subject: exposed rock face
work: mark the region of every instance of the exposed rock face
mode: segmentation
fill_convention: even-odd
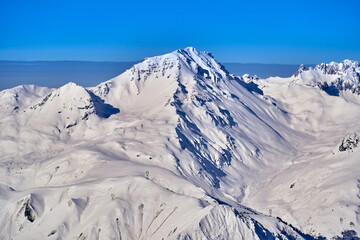
[[[301,64],[298,70],[294,75],[295,77],[299,76],[301,72],[309,70],[307,67],[302,64]]]
[[[339,147],[339,151],[342,152],[347,151],[351,151],[358,147],[359,141],[359,136],[355,133],[351,133],[347,135],[346,135],[342,141],[342,142]]]

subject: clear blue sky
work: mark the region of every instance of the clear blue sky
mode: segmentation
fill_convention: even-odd
[[[130,1],[54,0],[0,0],[0,60],[81,60],[104,61],[135,61],[150,56],[163,54],[182,47],[193,46],[200,50],[211,51],[220,62],[265,63],[288,63],[292,64],[340,61],[346,58],[360,61],[360,0],[335,1],[329,0],[312,1],[308,0],[267,1],[230,1],[226,0],[208,1],[183,0],[179,1],[164,1],[148,0]]]

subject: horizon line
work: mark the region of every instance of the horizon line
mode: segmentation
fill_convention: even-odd
[[[113,61],[87,60],[10,60],[0,59],[0,62],[49,62],[80,62],[99,63],[139,63],[143,61],[145,59],[141,60],[129,61]],[[253,64],[260,65],[283,65],[296,66],[300,66],[301,64],[308,65],[316,65],[320,63],[301,63],[297,64],[295,63],[271,63],[251,62],[236,62],[230,61],[232,62],[222,62],[216,61],[222,64],[240,64],[249,65]]]

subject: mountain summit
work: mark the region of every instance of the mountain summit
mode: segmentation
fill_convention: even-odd
[[[357,62],[345,61],[341,64],[332,63],[324,69],[320,66],[313,69],[302,67],[293,77],[286,79],[277,78],[261,79],[249,76],[239,77],[229,73],[211,54],[190,47],[159,56],[145,59],[118,76],[91,88],[86,88],[70,83],[58,89],[52,89],[24,86],[2,91],[0,100],[6,107],[0,109],[0,151],[2,157],[0,163],[0,204],[2,208],[0,216],[0,236],[16,239],[32,238],[122,239],[315,239],[354,236],[359,232],[357,187],[358,183],[359,151],[357,142],[353,144],[359,134],[360,100],[357,95],[340,88],[338,96],[329,95],[315,84],[335,77],[348,78],[353,73],[358,73]]]

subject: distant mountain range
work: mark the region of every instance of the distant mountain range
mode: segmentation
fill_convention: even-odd
[[[14,87],[23,84],[35,84],[40,86],[59,87],[70,81],[87,87],[96,85],[106,80],[114,77],[120,74],[138,62],[100,62],[78,61],[0,61],[0,90]],[[239,63],[222,63],[228,71],[236,75],[241,76],[244,74],[256,75],[262,78],[266,78],[271,76],[288,77],[293,75],[300,65],[275,64]],[[316,65],[305,65],[311,67]]]

